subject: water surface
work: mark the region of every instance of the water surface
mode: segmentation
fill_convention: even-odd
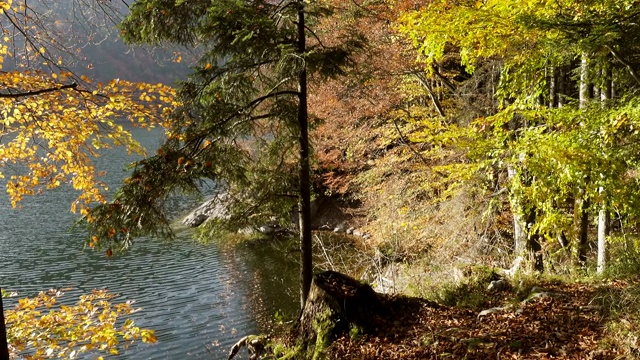
[[[119,294],[122,301],[133,299],[142,310],[132,316],[138,326],[155,329],[158,343],[154,345],[141,344],[126,350],[121,357],[128,359],[225,359],[231,345],[244,335],[263,331],[266,325],[264,320],[272,318],[276,311],[293,311],[296,307],[296,266],[267,244],[245,246],[232,249],[221,249],[213,242],[207,245],[200,244],[193,240],[189,233],[183,233],[173,242],[150,238],[138,239],[127,253],[109,258],[103,254],[83,249],[84,236],[70,229],[77,216],[69,212],[70,204],[77,195],[69,186],[24,199],[21,209],[12,209],[4,190],[4,183],[0,183],[0,288],[16,291],[22,296],[31,296],[50,288],[73,288],[64,298],[71,302],[80,294],[96,288],[106,288],[111,292]],[[122,151],[111,151],[98,160],[99,167],[107,171],[107,181],[115,188],[125,176],[125,165],[134,159]],[[151,151],[160,143],[160,133],[134,129],[134,136]],[[7,299],[7,308],[11,306],[11,299]]]

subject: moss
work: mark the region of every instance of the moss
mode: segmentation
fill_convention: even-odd
[[[444,305],[461,307],[466,308],[481,308],[486,307],[491,300],[491,296],[487,292],[486,288],[491,281],[500,279],[494,268],[479,266],[469,266],[462,270],[465,276],[464,280],[458,283],[444,283],[437,287],[431,294],[427,294],[427,297],[436,302]]]
[[[356,341],[361,338],[365,331],[362,327],[355,324],[350,324],[349,335],[349,336],[352,341]]]
[[[313,327],[316,333],[316,340],[313,349],[312,359],[316,360],[325,358],[325,350],[330,346],[335,333],[335,321],[333,312],[327,309],[313,319]]]

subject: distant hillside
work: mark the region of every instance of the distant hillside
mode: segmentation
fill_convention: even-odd
[[[82,52],[85,59],[74,69],[79,73],[84,74],[98,81],[107,81],[117,78],[140,82],[172,84],[188,75],[189,71],[187,61],[175,62],[176,57],[172,52],[164,50],[147,48],[126,46],[120,39],[111,36],[99,44],[85,47]]]
[[[96,2],[41,0],[36,2],[22,3],[25,11],[14,11],[0,22],[6,34],[5,40],[11,44],[10,54],[2,65],[2,70],[9,71],[16,68],[40,69],[49,72],[52,62],[79,75],[85,75],[97,81],[104,82],[117,78],[140,82],[172,84],[189,74],[188,59],[178,63],[174,60],[190,58],[177,49],[127,46],[118,37],[119,31],[116,25],[129,11],[126,2]],[[34,53],[42,52],[42,58],[34,62]]]

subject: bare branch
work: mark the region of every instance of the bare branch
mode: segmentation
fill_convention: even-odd
[[[59,91],[65,89],[73,89],[77,88],[78,84],[76,82],[71,84],[59,86],[43,89],[32,91],[23,92],[15,93],[0,93],[0,98],[15,98],[31,96],[39,95],[45,93]]]

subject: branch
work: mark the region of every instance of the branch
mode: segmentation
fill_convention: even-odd
[[[15,98],[31,96],[39,95],[45,93],[63,90],[64,89],[73,89],[77,88],[78,84],[76,82],[71,84],[65,85],[49,88],[38,90],[25,92],[15,93],[0,93],[0,98]]]
[[[217,122],[213,127],[216,128],[227,123],[231,121],[235,118],[244,114],[249,108],[251,111],[261,103],[266,100],[270,98],[275,97],[282,95],[292,95],[299,96],[300,93],[298,91],[286,90],[276,92],[270,92],[262,96],[255,99],[241,107],[225,118]],[[194,149],[197,149],[207,136],[210,135],[210,131],[208,131],[200,136],[199,136],[191,141],[187,141],[181,149],[184,149],[195,144]],[[250,117],[250,121],[256,120],[262,118],[269,117],[267,116],[259,116],[254,117]],[[276,87],[280,85],[279,83]]]
[[[640,84],[640,78],[636,72],[633,68],[630,63],[629,63],[620,56],[611,46],[607,45],[605,46],[617,60],[625,66],[626,66],[629,72],[637,83]]]
[[[327,48],[320,39],[314,31],[310,28],[306,26],[304,28],[316,39],[321,47],[325,49]]]
[[[453,94],[455,96],[459,99],[463,101],[467,107],[479,114],[483,116],[487,116],[486,112],[478,108],[472,104],[458,93],[456,87],[443,75],[439,71],[437,67],[434,64],[432,67],[434,73]]]
[[[432,101],[438,112],[440,116],[445,117],[445,114],[443,109],[439,101],[435,95],[432,88],[431,87],[426,80],[422,74],[417,72],[413,72],[414,76],[416,76],[416,77],[420,83],[428,92]]]
[[[409,148],[423,163],[428,164],[428,162],[426,158],[422,156],[423,155],[412,146],[411,142],[406,139],[399,127],[396,120],[394,118],[393,123],[394,125],[396,130],[400,136],[400,141],[402,142],[409,147]]]

